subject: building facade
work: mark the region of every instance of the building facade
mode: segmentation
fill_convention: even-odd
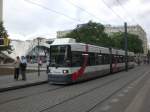
[[[146,32],[144,30],[140,25],[134,25],[130,26],[127,26],[127,32],[137,35],[138,35],[139,39],[141,39],[143,43],[143,46],[144,54],[147,54],[148,52],[148,44]],[[110,35],[115,32],[124,32],[125,28],[124,30],[124,26],[117,26],[105,25],[105,32],[109,35]]]
[[[42,59],[44,60],[42,61],[46,61],[46,57],[50,56],[49,55],[49,51],[50,45],[54,40],[55,39],[38,38],[40,37],[37,38],[33,40],[28,40],[24,41],[20,40],[11,40],[11,44],[12,48],[13,49],[11,53],[9,53],[6,51],[2,51],[0,54],[0,64],[1,62],[3,63],[7,63],[9,59],[10,61],[11,59],[11,62],[15,60],[17,56],[21,57],[22,56],[26,56],[28,60],[32,59],[35,62],[37,62],[37,58],[40,57]]]
[[[141,39],[143,43],[144,54],[147,54],[148,52],[148,45],[146,32],[144,30],[140,25],[131,25],[133,26],[128,26],[127,28],[127,32],[138,35],[139,37],[139,39]],[[124,26],[117,26],[105,25],[105,32],[109,35],[110,35],[115,32],[124,32],[125,28],[124,30]],[[60,38],[64,36],[68,33],[72,31],[73,30],[67,30],[65,31],[58,31],[57,34],[57,38]]]
[[[57,38],[60,38],[71,32],[73,30],[67,30],[63,31],[57,31]]]

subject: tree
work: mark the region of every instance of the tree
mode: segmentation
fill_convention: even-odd
[[[133,34],[129,33],[127,34],[128,42],[128,50],[133,52],[136,53],[143,53],[143,43],[141,39],[139,39],[138,35]],[[114,33],[111,35],[112,47],[122,49],[124,49],[124,42],[125,44],[124,33],[122,32],[118,32]]]
[[[4,41],[8,43],[8,45],[6,46],[0,46],[0,52],[5,50],[6,51],[10,52],[10,50],[12,50],[10,45],[9,44],[10,39],[9,41],[8,37],[7,30],[6,32],[4,25],[3,27],[3,22],[0,22],[0,39],[2,39],[2,38],[6,40]]]
[[[0,38],[8,37],[7,30],[6,32],[4,25],[3,27],[3,22],[0,22]]]
[[[123,37],[123,33],[121,32],[116,32],[118,33],[114,33],[110,36],[111,40],[111,46],[115,48],[124,49],[124,47],[123,44],[124,46],[123,41],[124,43]]]
[[[101,46],[108,47],[112,47],[120,49],[124,49],[124,45],[125,41],[124,38],[124,34],[125,33],[121,32],[112,33],[112,35],[108,36],[109,35],[104,32],[105,27],[102,24],[90,21],[89,22],[85,24],[77,25],[77,27],[69,33],[67,34],[63,37],[61,38],[72,38],[76,39],[77,42],[81,42],[85,43],[90,44]],[[141,41],[138,37],[138,35],[134,35],[134,34],[129,33],[127,34],[128,40],[128,50],[137,53],[143,53],[143,46],[142,39]]]
[[[67,37],[76,39],[77,42],[82,42],[84,43],[96,45],[108,47],[110,46],[110,40],[111,40],[108,36],[104,31],[104,26],[102,24],[90,21],[88,23],[80,25],[77,25],[77,27],[65,36],[62,38],[66,38]]]

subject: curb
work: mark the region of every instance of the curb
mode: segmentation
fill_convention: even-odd
[[[37,82],[29,83],[22,85],[10,86],[2,88],[0,88],[0,92],[4,92],[8,91],[13,90],[24,88],[33,86],[43,84],[49,82],[46,80],[44,81]]]

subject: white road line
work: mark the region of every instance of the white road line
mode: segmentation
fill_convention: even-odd
[[[115,98],[111,100],[111,103],[115,103],[119,101],[119,99]]]
[[[133,86],[129,86],[126,88],[131,89],[133,88]]]
[[[150,79],[146,80],[146,81],[143,87],[141,88],[140,89],[130,104],[126,109],[124,112],[142,112],[140,110],[142,107],[144,103],[145,97],[146,99],[146,93],[147,95],[149,88],[150,90],[150,85],[149,87],[150,83]],[[146,76],[149,72],[147,72],[143,75],[145,76],[141,76],[143,77]]]
[[[127,92],[130,90],[126,89],[122,91],[125,93],[129,93]]]
[[[133,100],[128,107],[129,108],[126,108],[125,112],[142,112],[140,110],[142,107],[144,103],[145,97],[146,99],[146,93],[147,95],[149,88],[150,90],[150,85],[149,87],[150,83],[150,79],[146,81],[144,85],[138,92]]]
[[[103,107],[100,109],[103,111],[107,111],[112,107],[109,105],[107,105]]]
[[[117,96],[122,97],[125,95],[122,93],[121,93]]]

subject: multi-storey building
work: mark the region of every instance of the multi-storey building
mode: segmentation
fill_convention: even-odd
[[[73,30],[66,30],[62,31],[57,31],[57,38],[60,38],[71,32]]]

